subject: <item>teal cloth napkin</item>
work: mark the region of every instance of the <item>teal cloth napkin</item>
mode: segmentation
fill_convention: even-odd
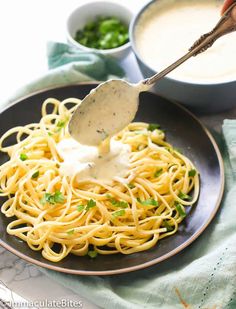
[[[157,308],[164,309],[227,308],[236,308],[236,195],[236,120],[225,120],[223,128],[224,139],[221,135],[216,136],[224,158],[226,177],[226,191],[220,209],[216,217],[207,229],[193,244],[177,255],[166,261],[144,270],[117,276],[108,276],[104,277],[96,276],[72,276],[44,269],[40,270],[58,282],[94,303],[103,308],[126,309],[141,309],[145,308],[152,309]],[[48,61],[50,70],[47,75],[38,80],[33,82],[17,93],[18,97],[46,87],[61,84],[65,84],[94,79],[104,80],[112,75],[123,77],[123,72],[115,62],[97,55],[89,53],[79,52],[66,44],[50,43],[48,47]]]

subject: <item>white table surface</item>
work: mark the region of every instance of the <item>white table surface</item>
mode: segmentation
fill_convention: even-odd
[[[50,40],[65,42],[65,21],[67,16],[72,9],[81,3],[88,2],[84,0],[39,0],[35,1],[29,0],[9,0],[0,2],[0,36],[1,40],[0,57],[0,71],[1,77],[0,102],[13,94],[18,88],[43,74],[47,71],[46,50],[46,42]],[[50,300],[58,300],[62,299],[76,301],[81,300],[82,304],[82,308],[93,309],[98,307],[87,300],[76,294],[45,276],[33,265],[25,262],[2,248],[0,248],[0,297],[8,297],[1,282],[14,292],[31,301]],[[215,115],[201,117],[203,122],[219,131],[224,118],[236,118],[236,108],[232,111]],[[144,4],[147,0],[113,0],[128,6],[134,11]],[[135,81],[140,77],[140,73],[134,74],[130,77]],[[127,63],[134,60],[132,54],[124,61]]]

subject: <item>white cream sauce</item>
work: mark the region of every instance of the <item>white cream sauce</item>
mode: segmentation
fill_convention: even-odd
[[[97,147],[91,146],[83,145],[71,138],[62,140],[58,143],[56,147],[58,152],[60,156],[63,160],[60,167],[60,174],[67,176],[72,177],[76,174],[76,179],[79,183],[79,181],[95,179],[103,182],[104,183],[109,183],[113,180],[119,179],[123,179],[127,174],[130,166],[129,162],[129,158],[131,151],[130,146],[117,141],[113,137],[110,141],[110,152],[103,155],[100,155]]]
[[[145,62],[156,71],[160,71],[185,54],[195,41],[203,34],[211,30],[216,24],[220,17],[220,11],[223,1],[211,0],[158,0],[142,15],[137,25],[135,34],[137,51]],[[224,82],[236,79],[236,33],[231,33],[217,40],[212,47],[203,53],[190,59],[172,72],[167,76],[180,80],[198,83],[213,83]]]
[[[122,80],[111,80],[101,84],[93,90],[90,93],[82,102],[73,115],[69,125],[69,130],[72,137],[82,144],[87,145],[98,146],[104,139],[117,133],[129,124],[135,117],[138,107],[140,91],[144,91],[150,88],[142,83],[138,84],[130,84]]]

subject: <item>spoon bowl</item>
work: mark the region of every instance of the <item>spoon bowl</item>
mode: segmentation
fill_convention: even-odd
[[[101,84],[90,92],[83,100],[79,106],[75,111],[69,123],[69,131],[72,137],[82,144],[94,146],[98,145],[109,136],[113,135],[121,130],[134,119],[135,116],[138,109],[139,99],[139,93],[150,88],[142,83],[138,84],[131,84],[123,80],[110,80]]]

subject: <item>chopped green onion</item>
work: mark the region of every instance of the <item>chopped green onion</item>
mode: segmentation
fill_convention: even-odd
[[[173,227],[169,224],[167,220],[163,220],[163,224],[165,228],[166,228],[168,232],[173,230]]]
[[[186,217],[186,214],[185,209],[183,205],[177,202],[175,202],[175,205],[176,209],[181,217],[184,217],[182,218]]]
[[[161,167],[160,169],[159,169],[155,172],[154,177],[156,178],[160,176],[163,170]]]
[[[180,192],[178,195],[179,198],[183,200],[190,200],[193,198],[191,196],[186,194],[181,191]]]
[[[22,153],[20,155],[20,160],[24,161],[28,159],[28,156],[26,154]]]
[[[67,231],[67,234],[70,235],[74,234],[74,229]]]
[[[112,214],[112,215],[114,218],[125,215],[125,210],[123,209],[116,211],[113,213]]]
[[[140,200],[140,198],[137,198],[137,201],[141,204],[147,206],[149,205],[158,206],[159,203],[157,203],[159,202],[151,198],[143,201]]]
[[[54,135],[50,132],[48,132],[48,136],[50,136],[50,137]]]
[[[87,251],[89,252],[87,253],[89,257],[93,258],[97,258],[96,257],[98,253],[98,252],[94,250],[89,250],[91,251]]]
[[[197,173],[195,169],[193,169],[189,171],[188,174],[189,177],[194,177],[196,174]]]
[[[38,178],[39,174],[39,171],[36,171],[36,172],[32,174],[31,178],[34,179]]]
[[[149,124],[147,130],[149,131],[153,131],[160,128],[160,125],[158,124]]]

